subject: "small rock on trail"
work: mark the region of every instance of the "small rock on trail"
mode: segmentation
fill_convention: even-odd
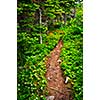
[[[48,97],[52,97],[54,98],[49,99],[51,98],[46,99],[49,100],[73,100],[71,94],[72,96],[72,91],[67,89],[66,86],[65,81],[63,75],[63,73],[60,67],[61,60],[59,58],[62,46],[63,46],[63,44],[62,40],[60,40],[57,45],[51,53],[46,62],[46,66],[47,70],[46,74],[47,84],[47,91],[49,92]]]

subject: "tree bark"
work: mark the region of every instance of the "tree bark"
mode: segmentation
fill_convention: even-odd
[[[67,19],[67,14],[65,12],[64,17],[64,25],[66,25]]]
[[[40,21],[40,44],[42,44],[42,36],[41,31],[42,19],[42,15],[41,11],[42,13],[41,9],[39,9]]]

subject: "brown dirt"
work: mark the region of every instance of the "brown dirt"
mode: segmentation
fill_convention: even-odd
[[[63,46],[63,44],[62,40],[60,40],[57,45],[52,52],[51,51],[50,57],[47,58],[46,65],[47,70],[46,74],[47,84],[47,91],[49,92],[48,95],[49,96],[54,96],[54,100],[73,100],[72,97],[72,93],[71,89],[69,89],[67,88],[65,83],[64,83],[65,81],[63,75],[63,73],[60,67],[61,60],[59,58],[62,46]]]

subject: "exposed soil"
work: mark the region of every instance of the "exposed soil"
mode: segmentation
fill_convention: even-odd
[[[49,100],[73,100],[72,97],[72,90],[67,88],[65,82],[65,80],[63,76],[63,73],[60,67],[61,60],[59,58],[62,46],[63,46],[63,44],[62,40],[60,40],[57,45],[52,52],[51,51],[50,57],[47,58],[46,65],[47,70],[46,74],[47,84],[47,89],[49,93],[48,92],[48,97],[50,96],[54,96],[54,99],[46,99]]]

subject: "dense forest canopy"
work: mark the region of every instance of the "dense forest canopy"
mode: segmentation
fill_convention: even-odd
[[[46,100],[45,96],[49,93],[45,89],[47,82],[45,76],[46,71],[45,64],[45,59],[47,55],[49,55],[50,51],[55,47],[59,40],[60,39],[62,39],[64,43],[60,57],[62,60],[61,66],[65,76],[68,75],[73,82],[73,92],[74,100],[82,100],[82,95],[83,97],[82,90],[82,71],[82,50],[83,32],[82,5],[83,1],[81,0],[18,0],[17,9],[17,54],[18,82],[18,100]]]

